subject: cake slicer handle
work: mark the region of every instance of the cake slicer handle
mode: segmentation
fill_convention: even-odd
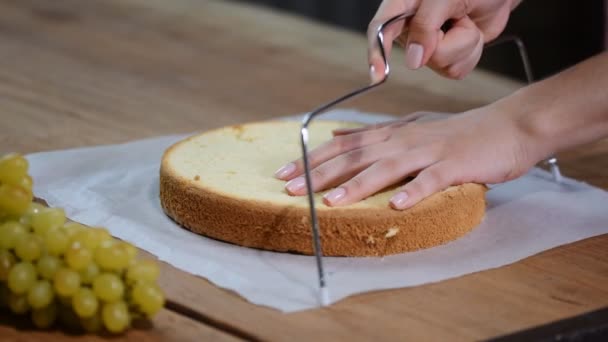
[[[314,194],[311,182],[310,165],[308,157],[309,131],[309,125],[313,119],[330,108],[340,103],[370,90],[384,83],[387,79],[390,73],[390,69],[383,43],[384,43],[384,36],[383,32],[384,28],[398,21],[404,20],[414,15],[414,10],[391,18],[377,28],[377,46],[383,59],[384,65],[384,76],[381,80],[355,90],[332,101],[319,107],[306,115],[303,120],[300,134],[305,178],[306,183],[311,225],[313,240],[313,247],[315,255],[318,272],[319,284],[320,289],[319,294],[320,306],[326,306],[330,304],[330,299],[326,276],[323,265],[321,241],[317,214],[315,207]]]

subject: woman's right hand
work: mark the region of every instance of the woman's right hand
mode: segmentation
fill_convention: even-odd
[[[377,82],[383,78],[384,64],[377,45],[377,27],[392,17],[410,11],[417,11],[405,27],[402,20],[384,29],[385,44],[384,48],[389,58],[392,42],[396,39],[405,45],[405,65],[412,70],[426,65],[443,76],[454,79],[462,79],[475,68],[480,59],[484,44],[494,39],[504,30],[511,11],[521,1],[517,0],[383,0],[368,29],[368,57],[372,82]],[[451,28],[445,33],[440,29],[447,21],[451,21]]]

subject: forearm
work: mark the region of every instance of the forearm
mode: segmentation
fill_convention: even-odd
[[[495,104],[499,108],[508,115],[512,115],[522,130],[536,144],[540,147],[539,153],[545,156],[583,144],[591,142],[608,136],[608,53],[604,53],[583,62],[552,77],[522,89]]]

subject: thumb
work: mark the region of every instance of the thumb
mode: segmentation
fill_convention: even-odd
[[[384,0],[380,5],[374,17],[369,24],[367,32],[368,44],[368,61],[370,68],[370,75],[372,83],[376,83],[383,79],[385,65],[378,44],[378,28],[387,20],[396,15],[410,11],[416,8],[420,0]],[[387,27],[383,30],[384,40],[383,46],[388,61],[391,54],[393,41],[401,34],[404,26],[404,21],[398,21]]]
[[[466,7],[464,1],[429,0],[421,3],[415,16],[413,17],[408,26],[408,38],[406,47],[405,60],[406,66],[411,69],[418,69],[427,63],[436,50],[439,39],[443,33],[440,28],[450,19],[460,19],[466,16]]]
[[[382,80],[384,76],[385,64],[379,46],[378,48],[377,29],[371,29],[371,25],[368,34],[368,61],[370,68],[370,77],[373,84]],[[386,60],[387,58],[387,64],[390,57],[392,49],[393,40],[400,35],[402,27],[396,24],[388,27],[383,31],[384,39],[382,48],[384,49]]]

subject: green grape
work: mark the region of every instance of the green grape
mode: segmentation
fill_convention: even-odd
[[[67,268],[61,268],[55,273],[54,280],[54,287],[58,295],[63,296],[69,297],[73,295],[80,287],[80,278],[79,274],[75,271]]]
[[[88,229],[86,227],[78,223],[74,222],[68,222],[63,225],[62,229],[63,231],[68,237],[71,240],[75,234],[84,229]]]
[[[18,183],[23,176],[27,175],[28,165],[27,160],[20,155],[16,154],[9,154],[0,158],[0,182],[10,184],[14,184]]]
[[[96,296],[102,300],[108,302],[112,302],[118,300],[123,297],[124,291],[124,285],[121,279],[116,275],[112,273],[102,273],[95,278],[93,282],[93,290]]]
[[[74,295],[72,298],[72,306],[75,312],[79,317],[84,318],[90,317],[94,315],[97,311],[98,307],[98,301],[95,295],[91,289],[87,288],[80,288]]]
[[[71,239],[72,243],[77,243],[83,246],[92,251],[99,245],[101,236],[93,230],[89,228],[84,229],[80,230],[73,235]]]
[[[131,244],[123,241],[119,243],[120,248],[121,248],[126,252],[128,261],[128,265],[130,265],[134,262],[135,258],[137,255],[137,248],[135,247]]]
[[[66,250],[64,257],[67,265],[71,268],[76,271],[80,271],[87,267],[87,265],[91,263],[93,256],[92,252],[87,248],[80,244],[80,242],[73,242],[71,246]]]
[[[19,181],[14,184],[11,184],[20,187],[31,192],[33,188],[33,180],[31,176],[26,174],[22,177],[21,177]]]
[[[144,313],[150,317],[157,313],[164,305],[164,296],[161,290],[155,285],[150,283],[142,282],[138,282],[133,289],[131,295],[133,303],[139,307],[140,311]]]
[[[100,270],[96,263],[92,262],[91,262],[83,269],[80,272],[81,283],[84,284],[88,285],[92,284],[94,279],[100,272]]]
[[[30,202],[28,207],[27,209],[22,215],[19,220],[20,223],[27,227],[31,227],[31,223],[33,215],[37,214],[42,209],[46,208],[45,206],[39,203],[34,202]]]
[[[26,296],[13,293],[12,292],[9,296],[8,303],[10,309],[13,313],[18,314],[24,314],[29,311],[30,308]]]
[[[10,249],[14,248],[18,240],[27,235],[28,231],[27,227],[17,222],[13,221],[10,221],[0,225],[0,248]]]
[[[2,211],[0,211],[0,225],[4,223],[10,219],[11,219],[11,216],[6,213]]]
[[[40,258],[42,251],[43,247],[40,238],[30,233],[23,237],[18,240],[15,246],[15,252],[16,256],[25,261],[34,261]]]
[[[9,251],[5,249],[0,249],[0,282],[4,282],[8,279],[8,275],[12,266],[16,263],[16,259],[14,255]]]
[[[46,249],[47,252],[52,255],[59,256],[63,254],[67,248],[69,244],[69,238],[67,234],[61,229],[54,229],[46,232],[44,240]]]
[[[129,263],[129,257],[126,250],[120,247],[118,243],[108,244],[110,243],[104,243],[97,248],[95,252],[95,262],[99,265],[101,269],[105,270],[114,271],[120,271],[127,267]]]
[[[150,260],[138,260],[130,266],[127,270],[126,275],[126,280],[127,284],[131,285],[139,281],[142,281],[151,283],[156,282],[159,276],[160,271],[158,265],[154,261]]]
[[[114,246],[118,245],[118,240],[111,238],[112,239],[105,240],[100,243],[98,247],[99,248],[104,248],[108,249]]]
[[[104,228],[100,227],[95,227],[90,229],[93,231],[96,235],[97,233],[97,240],[101,243],[112,239],[112,237],[108,230]]]
[[[4,183],[6,184],[22,190],[29,194],[33,194],[33,181],[31,177],[32,176],[26,175],[22,177],[17,181],[12,183]],[[27,211],[22,211],[21,215],[26,212]]]
[[[103,326],[103,323],[99,312],[97,312],[91,316],[86,318],[82,318],[80,323],[84,330],[89,333],[96,333],[102,330]]]
[[[53,288],[48,280],[40,280],[33,285],[28,292],[27,298],[30,306],[35,309],[39,309],[44,307],[50,304],[54,297]]]
[[[37,270],[39,275],[44,279],[53,280],[55,274],[63,265],[62,260],[55,256],[49,255],[44,255],[37,261]]]
[[[57,305],[54,303],[52,303],[42,308],[32,310],[31,318],[34,324],[37,328],[44,329],[50,328],[53,325],[57,318]]]
[[[32,192],[22,188],[8,184],[0,184],[0,212],[10,216],[13,216],[17,217],[23,214],[27,209],[29,205],[33,198]]]
[[[103,305],[102,314],[102,318],[104,325],[109,332],[114,333],[119,333],[123,331],[128,327],[130,323],[130,319],[128,309],[126,305],[123,301],[119,301],[111,303],[107,303]]]
[[[7,283],[9,288],[13,293],[18,294],[23,294],[27,292],[33,286],[36,281],[37,276],[35,267],[31,263],[27,262],[20,262],[13,266],[8,275]]]
[[[44,208],[32,216],[31,225],[35,233],[41,236],[45,236],[46,232],[60,227],[65,223],[66,218],[64,210],[60,208]]]

